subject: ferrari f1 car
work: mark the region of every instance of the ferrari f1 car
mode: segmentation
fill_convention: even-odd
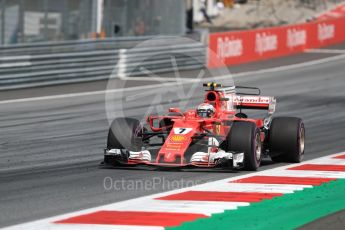
[[[112,123],[108,132],[107,147],[104,151],[104,164],[116,166],[145,165],[164,167],[178,167],[182,168],[195,167],[202,167],[211,168],[216,167],[251,170],[257,170],[263,157],[269,157],[276,162],[301,162],[304,154],[305,136],[304,124],[300,118],[290,117],[272,117],[275,110],[276,102],[275,97],[260,96],[260,89],[251,87],[225,86],[214,83],[207,83],[202,85],[206,87],[204,101],[195,109],[188,110],[184,112],[177,108],[170,108],[166,115],[151,115],[147,117],[146,125],[133,118],[116,118]],[[249,118],[242,110],[266,110],[268,114],[261,118]],[[251,91],[255,89],[255,93],[239,93],[239,88]]]

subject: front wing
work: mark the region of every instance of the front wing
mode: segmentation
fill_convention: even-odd
[[[150,152],[148,150],[138,151],[140,152],[129,151],[125,149],[104,149],[104,165],[123,166],[129,166],[142,165],[156,167],[179,168],[211,168],[226,167],[235,169],[239,169],[243,167],[244,163],[244,152],[230,152],[220,151],[216,153],[212,153],[198,152],[194,153],[189,162],[173,163],[169,163],[157,162],[156,160],[152,160]]]

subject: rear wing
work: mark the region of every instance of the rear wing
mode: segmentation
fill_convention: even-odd
[[[274,113],[276,105],[276,99],[273,97],[265,96],[239,95],[241,96],[238,95],[234,97],[234,105],[239,109],[249,109],[264,110],[268,110],[269,115],[270,114]]]
[[[274,114],[276,105],[276,100],[274,97],[264,96],[260,96],[261,92],[260,88],[255,87],[241,86],[227,86],[213,82],[208,83],[204,83],[203,86],[210,88],[205,91],[214,91],[221,92],[223,96],[222,100],[230,102],[233,101],[233,105],[238,109],[246,109],[267,110],[269,114]],[[228,109],[233,107],[228,105]]]

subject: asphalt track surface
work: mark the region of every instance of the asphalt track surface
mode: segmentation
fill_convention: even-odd
[[[192,183],[196,184],[236,176],[251,172],[233,172],[194,170],[182,171],[160,171],[148,169],[107,169],[97,166],[102,159],[102,149],[105,145],[108,126],[105,107],[105,94],[94,94],[81,96],[20,102],[1,103],[0,116],[0,227],[16,224],[51,216],[142,196],[185,186]],[[311,159],[334,153],[344,151],[345,141],[345,56],[337,60],[304,67],[298,67],[286,70],[235,77],[235,84],[261,87],[263,95],[275,95],[278,100],[276,116],[298,116],[304,118],[307,134],[305,159]],[[105,89],[106,82],[96,82],[64,86],[2,92],[0,94],[1,100],[38,96],[61,94]],[[233,72],[243,72],[308,61],[341,54],[327,54],[309,53],[231,68]],[[137,99],[125,100],[122,94],[115,95],[116,99],[113,103],[117,106],[123,105],[122,111],[126,116],[141,117],[145,114],[151,102],[141,96],[144,90],[126,91],[126,95],[139,95]],[[173,92],[167,92],[159,103],[165,107],[176,106],[180,101]],[[140,186],[137,190],[128,187],[130,181],[153,181],[157,184],[149,189]],[[123,181],[124,186],[111,189],[104,187],[104,178],[110,178],[114,181]],[[186,105],[194,105],[201,102],[202,92],[195,92]],[[156,82],[133,81],[125,83],[125,87],[152,84]],[[265,161],[260,171],[282,165]],[[323,222],[308,225],[303,228],[308,230],[327,222],[327,217]],[[332,48],[337,49],[345,49],[344,44]],[[197,73],[190,72],[185,73],[187,77]],[[161,93],[168,89],[159,86]],[[189,89],[186,84],[183,89]]]

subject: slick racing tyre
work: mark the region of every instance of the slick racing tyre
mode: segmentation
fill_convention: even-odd
[[[132,151],[140,151],[142,145],[141,144],[141,138],[139,137],[141,130],[140,123],[137,119],[131,118],[116,118],[112,123],[109,129],[107,143],[107,149],[126,149]]]
[[[269,150],[272,160],[278,162],[283,162],[298,163],[302,161],[304,155],[305,143],[305,130],[303,122],[300,118],[290,117],[278,117],[273,119],[270,127],[269,136]]]
[[[229,151],[244,152],[244,168],[247,170],[256,171],[260,165],[261,161],[262,145],[260,137],[260,131],[254,123],[250,122],[235,122],[232,126],[228,135],[227,146]]]

